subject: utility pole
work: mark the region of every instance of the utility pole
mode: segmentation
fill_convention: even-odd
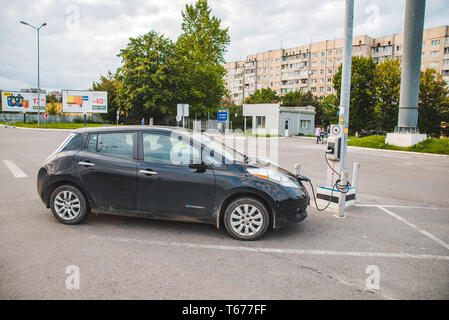
[[[347,147],[348,126],[349,120],[349,109],[350,101],[351,79],[352,55],[353,30],[354,0],[346,0],[345,11],[344,38],[344,57],[342,73],[342,77],[339,118],[339,123],[341,139],[340,172],[341,185],[345,185],[347,182],[347,176],[348,174],[346,165]],[[338,217],[344,217],[346,194],[340,191],[339,196],[339,206]]]
[[[37,27],[34,26],[26,22],[22,21],[19,22],[21,23],[28,26],[29,26],[33,28],[37,31],[37,57],[38,55],[37,64],[37,76],[38,104],[38,125],[40,128],[40,70],[39,51],[39,32],[41,28],[47,25],[46,23],[41,24],[41,26]]]
[[[422,47],[422,43],[424,28],[424,24],[426,0],[407,0],[405,11],[404,38],[404,47],[402,61],[402,67],[400,96],[398,118],[398,124],[393,133],[388,133],[385,142],[393,145],[406,147],[411,146],[423,141],[427,138],[427,134],[420,134],[418,127],[418,106]]]
[[[404,49],[402,63],[402,68],[399,111],[397,133],[413,133],[417,132],[418,114],[418,104],[420,76],[422,48],[424,21],[426,0],[407,0],[406,7],[404,33]]]

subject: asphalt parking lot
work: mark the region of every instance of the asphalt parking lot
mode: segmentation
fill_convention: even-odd
[[[271,231],[258,242],[241,242],[231,239],[224,231],[208,225],[161,221],[103,215],[90,215],[82,225],[68,226],[58,223],[49,210],[44,207],[36,192],[36,175],[41,163],[69,135],[66,131],[36,130],[0,127],[0,299],[7,299],[233,299],[449,299],[449,157],[348,148],[348,168],[356,161],[360,163],[359,191],[357,205],[348,209],[346,219],[336,219],[331,212],[319,212],[311,205],[307,220],[289,228]],[[278,163],[289,170],[298,162],[317,186],[325,182],[324,145],[317,145],[313,139],[292,137],[278,139]],[[72,265],[79,267],[80,287],[72,290],[66,288],[66,268]],[[378,286],[370,286],[378,280]]]

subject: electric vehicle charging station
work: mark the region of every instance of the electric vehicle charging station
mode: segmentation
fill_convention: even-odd
[[[354,204],[357,189],[349,184],[343,186],[339,185],[341,178],[341,174],[339,173],[340,167],[339,163],[341,158],[343,134],[339,125],[331,125],[325,154],[325,158],[327,163],[327,173],[326,186],[319,186],[317,189],[316,201],[317,199],[317,207],[324,207],[333,210],[338,210],[340,194],[345,193],[345,208]]]

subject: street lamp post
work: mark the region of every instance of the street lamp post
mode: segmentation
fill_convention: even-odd
[[[37,83],[38,89],[37,87],[38,93],[38,125],[40,128],[40,79],[39,60],[39,32],[41,28],[47,25],[46,23],[42,23],[39,27],[36,27],[26,22],[22,21],[19,22],[21,23],[28,26],[29,26],[33,28],[37,31],[37,51],[38,55],[37,72]]]

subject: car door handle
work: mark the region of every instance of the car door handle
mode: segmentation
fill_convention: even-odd
[[[159,173],[151,170],[139,170],[140,173],[148,175],[156,175]]]
[[[95,166],[95,164],[90,162],[80,161],[78,163],[79,165],[88,166]]]

